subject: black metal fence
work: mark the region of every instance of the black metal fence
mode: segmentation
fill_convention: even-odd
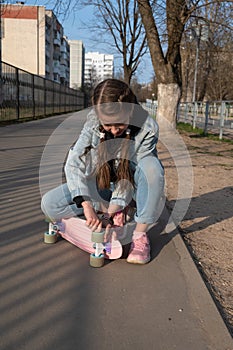
[[[3,62],[1,62],[0,79],[0,121],[11,121],[29,118],[34,119],[40,117],[56,114],[76,111],[84,108],[84,94],[80,91],[76,90],[39,76],[35,75]]]

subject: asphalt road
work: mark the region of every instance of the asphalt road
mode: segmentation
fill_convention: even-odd
[[[40,207],[40,188],[46,189],[46,181],[39,184],[40,164],[46,161],[42,156],[45,152],[45,143],[52,153],[65,153],[67,147],[59,147],[60,138],[56,136],[52,142],[50,136],[61,122],[71,115],[64,115],[0,128],[1,181],[0,272],[0,350],[7,350],[76,350],[113,349],[140,350],[144,349],[167,350],[233,350],[232,339],[210,295],[177,230],[166,233],[169,212],[165,209],[159,222],[149,233],[152,244],[152,261],[145,266],[129,265],[124,258],[107,263],[103,268],[97,269],[89,267],[89,255],[64,240],[52,245],[43,244],[43,236],[46,226]],[[77,128],[67,126],[60,135],[65,136],[65,145],[69,145],[78,134],[84,119],[81,115],[76,124]],[[59,181],[60,175],[55,172],[52,177],[54,182]],[[55,157],[53,165],[55,170],[59,159]]]

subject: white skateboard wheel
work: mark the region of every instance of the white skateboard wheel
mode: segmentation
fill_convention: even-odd
[[[90,257],[90,266],[93,267],[100,267],[104,266],[104,256],[102,253],[100,256],[96,256],[93,254],[91,254]]]
[[[102,243],[104,242],[104,238],[105,232],[103,231],[101,232],[92,232],[92,236],[91,238],[92,242],[97,243]]]
[[[45,232],[44,235],[44,243],[56,243],[57,239],[57,235],[56,232],[48,233],[50,232]]]

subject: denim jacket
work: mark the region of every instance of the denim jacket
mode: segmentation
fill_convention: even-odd
[[[79,196],[86,196],[91,198],[91,193],[89,193],[88,183],[91,179],[95,179],[95,171],[98,164],[97,150],[100,143],[101,132],[99,131],[100,122],[93,109],[88,113],[87,118],[80,135],[77,141],[71,148],[68,154],[67,160],[64,168],[68,187],[71,193],[72,198]],[[128,151],[131,169],[134,171],[140,159],[149,156],[153,156],[157,157],[157,152],[156,145],[158,141],[159,128],[157,123],[153,118],[146,114],[145,119],[135,135],[132,135],[131,140],[129,140],[129,147]],[[124,191],[116,183],[112,196],[111,203],[124,206],[129,195],[128,191]],[[111,147],[111,142],[108,146]],[[85,153],[88,148],[89,151]]]

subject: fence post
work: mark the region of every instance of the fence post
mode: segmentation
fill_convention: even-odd
[[[193,129],[197,128],[196,127],[196,123],[197,113],[197,102],[194,102],[193,107]]]
[[[205,121],[204,130],[204,134],[205,136],[208,132],[208,127],[209,111],[209,101],[206,101],[205,112]]]
[[[54,114],[55,104],[55,86],[53,83],[52,90],[52,114]]]
[[[3,92],[3,84],[2,69],[2,62],[0,59],[0,105],[2,104],[4,99]],[[0,20],[0,24],[1,26],[1,22]],[[1,17],[1,12],[0,15]],[[1,51],[1,46],[0,49]],[[1,59],[1,54],[0,57]],[[1,28],[0,30],[1,32]],[[1,37],[0,39],[1,41]]]
[[[16,112],[17,119],[20,119],[20,101],[19,86],[20,82],[19,81],[19,70],[20,69],[16,68],[16,109],[17,107]]]
[[[60,84],[59,91],[59,112],[61,112],[61,111],[62,107],[61,109],[62,97],[61,99],[62,91],[62,84]]]
[[[185,123],[189,121],[187,121],[188,119],[188,109],[189,105],[188,107],[188,102],[185,102],[184,118],[184,120]]]
[[[46,80],[44,77],[44,103],[43,107],[44,111],[44,116],[46,116]]]
[[[67,90],[66,87],[64,91],[65,97],[65,102],[64,100],[65,108],[65,112],[67,112]]]
[[[220,121],[220,129],[219,138],[221,141],[223,136],[224,120],[224,102],[221,102],[221,106]]]
[[[35,87],[34,76],[32,73],[32,96],[33,110],[33,118],[35,118],[35,108],[36,110],[35,105]]]

